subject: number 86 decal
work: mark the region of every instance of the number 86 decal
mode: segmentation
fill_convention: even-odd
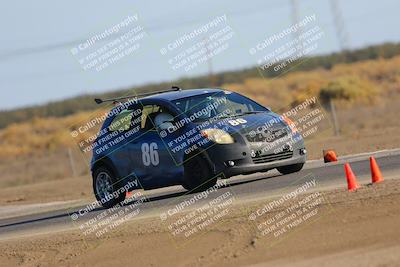
[[[240,124],[244,124],[248,122],[244,119],[240,118],[237,119],[231,120],[228,121],[228,124],[229,122],[232,126],[236,126]]]
[[[153,143],[143,143],[141,147],[142,155],[142,160],[144,165],[147,166],[154,165],[152,166],[157,166],[159,163],[159,159],[158,148],[157,143],[151,142]]]

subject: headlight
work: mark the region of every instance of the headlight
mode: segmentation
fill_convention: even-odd
[[[226,131],[219,129],[209,128],[211,129],[206,129],[201,131],[202,136],[216,143],[221,144],[230,144],[234,143],[234,140],[231,135],[226,132]]]
[[[290,119],[286,117],[282,116],[282,118],[286,123],[292,131],[294,133],[298,132],[298,129],[296,128],[296,124]]]

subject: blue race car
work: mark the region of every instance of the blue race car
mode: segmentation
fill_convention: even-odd
[[[268,171],[275,168],[283,174],[300,171],[306,160],[306,151],[302,137],[290,120],[274,113],[269,109],[237,93],[220,89],[200,89],[182,90],[173,86],[172,89],[151,94],[104,100],[94,99],[98,104],[108,101],[119,103],[109,113],[92,147],[93,155],[91,163],[94,193],[98,201],[105,207],[111,207],[125,200],[126,192],[138,189],[152,189],[181,184],[185,189],[192,191],[201,191],[213,186],[219,178],[224,179],[237,175]]]

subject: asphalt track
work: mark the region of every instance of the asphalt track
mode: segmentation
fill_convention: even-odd
[[[369,156],[374,155],[385,179],[400,179],[399,171],[400,167],[400,149],[395,149],[343,157],[336,163],[324,164],[321,160],[308,161],[304,169],[296,174],[282,175],[275,171],[244,176],[240,176],[229,179],[227,185],[210,194],[211,198],[213,193],[220,195],[225,192],[229,191],[234,194],[236,203],[242,204],[257,199],[266,199],[279,196],[305,183],[304,178],[315,178],[317,185],[314,189],[320,191],[335,188],[346,187],[346,181],[344,173],[343,162],[349,162],[360,183],[365,184],[370,182]],[[81,224],[97,216],[106,210],[99,208],[95,209],[73,220],[71,214],[77,214],[87,206],[75,206],[51,211],[22,216],[0,219],[0,239],[5,239],[65,230],[78,229]],[[156,217],[188,199],[193,198],[194,194],[189,194],[178,186],[164,189],[145,192],[146,201],[140,204],[140,213],[129,220],[133,220],[147,217]],[[201,205],[203,200],[199,200],[195,205]]]

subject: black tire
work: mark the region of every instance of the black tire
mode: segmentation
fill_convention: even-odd
[[[213,177],[213,174],[209,165],[205,159],[199,155],[189,160],[185,163],[184,168],[184,180],[182,185],[186,190],[196,192],[200,192],[205,190],[215,185],[217,182],[218,177]]]
[[[97,200],[102,206],[106,208],[110,208],[124,201],[126,196],[126,191],[118,191],[122,187],[121,183],[113,172],[107,167],[102,166],[94,170],[93,175],[93,189],[95,196]],[[110,194],[107,199],[104,194],[102,196],[101,190],[99,185],[100,181],[99,179],[108,179],[103,176],[108,174],[109,180],[109,186],[107,186],[109,190]]]
[[[277,167],[277,169],[280,173],[284,175],[300,171],[303,168],[304,164],[305,163],[299,163],[297,164],[289,165],[287,166]]]

